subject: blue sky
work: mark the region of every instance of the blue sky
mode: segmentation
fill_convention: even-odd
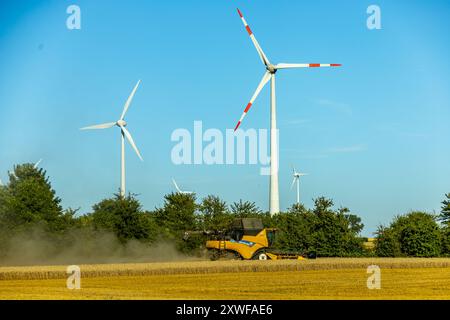
[[[361,216],[366,226],[363,234],[370,235],[380,223],[388,223],[395,215],[414,210],[438,211],[445,192],[450,192],[449,104],[450,56],[450,4],[446,1],[251,1],[201,1],[2,1],[0,5],[0,117],[2,121],[0,140],[0,179],[6,180],[7,171],[16,163],[33,162],[40,159],[65,207],[81,207],[80,213],[88,212],[93,204],[117,191],[120,177],[120,136],[117,128],[94,132],[79,132],[82,126],[117,120],[127,97],[138,79],[143,80],[127,115],[130,130],[145,160],[141,162],[127,145],[127,190],[137,194],[147,210],[163,204],[163,195],[173,191],[170,177],[175,177],[182,188],[196,191],[199,197],[215,194],[230,202],[246,199],[254,201],[263,209],[268,209],[268,177],[259,175],[259,165],[173,165],[170,156],[174,143],[169,139],[174,129],[183,128],[193,131],[194,120],[202,120],[204,128],[232,129],[265,71],[235,9],[240,8],[268,57],[274,62],[313,63],[343,63],[343,68],[286,70],[277,74],[278,123],[280,130],[280,200],[282,210],[295,202],[295,191],[290,189],[292,164],[309,175],[302,182],[302,200],[311,208],[314,198],[322,195],[332,198],[337,206],[345,206]],[[243,129],[269,127],[269,91],[267,87],[258,98],[242,125]],[[381,7],[382,30],[368,30],[366,9],[372,3]],[[68,30],[66,9],[71,3],[81,7],[81,30]]]

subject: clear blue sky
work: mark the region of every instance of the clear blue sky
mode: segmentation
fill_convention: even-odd
[[[163,195],[173,191],[170,178],[175,176],[182,188],[196,191],[199,197],[215,194],[230,202],[246,199],[254,201],[263,209],[268,209],[268,177],[259,175],[259,165],[231,166],[176,166],[172,164],[170,135],[175,128],[192,129],[194,120],[202,120],[204,128],[233,129],[264,71],[236,11],[240,7],[268,57],[275,62],[342,63],[343,68],[286,70],[277,74],[278,120],[280,131],[280,186],[281,208],[285,209],[295,201],[295,192],[290,190],[291,164],[310,174],[302,181],[302,200],[311,208],[313,198],[323,195],[332,198],[337,206],[346,206],[362,217],[366,227],[363,234],[370,235],[380,223],[387,223],[396,215],[413,209],[437,212],[446,192],[450,192],[450,105],[449,101],[450,75],[450,3],[446,1],[226,1],[2,1],[0,5],[0,117],[2,122],[0,138],[0,178],[6,181],[6,173],[15,163],[32,162],[40,159],[65,207],[81,207],[80,213],[87,213],[93,204],[117,191],[119,187],[120,136],[117,128],[94,132],[79,132],[81,126],[117,120],[127,97],[138,78],[142,83],[127,116],[130,130],[145,159],[142,163],[127,145],[127,189],[138,195],[147,210],[163,204]],[[243,123],[242,128],[267,128],[269,121],[269,90],[265,88]],[[82,17],[82,30],[66,29],[66,8],[71,4],[80,5]],[[380,5],[382,15],[382,30],[368,30],[366,8],[372,4]]]

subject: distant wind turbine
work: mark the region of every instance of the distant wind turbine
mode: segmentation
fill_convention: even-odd
[[[269,210],[271,215],[275,214],[279,212],[279,195],[278,172],[278,154],[277,135],[276,112],[275,78],[276,72],[281,69],[304,68],[331,67],[338,67],[342,64],[330,64],[308,63],[293,64],[287,63],[271,64],[255,37],[239,9],[237,9],[239,15],[246,29],[266,70],[263,77],[250,101],[247,105],[235,128],[235,132],[237,130],[254,102],[266,84],[271,80],[271,97],[270,126],[270,179]]]
[[[308,175],[307,173],[296,172],[295,168],[293,168],[293,178],[294,176],[291,186],[291,190],[294,185],[295,182],[297,182],[297,204],[301,203],[300,202],[300,177]]]
[[[189,191],[182,191],[178,186],[175,180],[175,179],[172,178],[172,181],[178,193],[185,194],[192,194],[195,192]]]
[[[43,160],[42,158],[36,162],[33,166],[34,169],[37,169],[39,165],[42,161]],[[14,171],[13,172],[12,170],[11,175],[13,175],[16,179],[17,177]],[[2,184],[0,180],[0,185],[2,185]]]
[[[124,106],[123,111],[119,119],[115,122],[106,123],[102,124],[85,127],[80,129],[81,130],[104,129],[110,128],[114,126],[118,126],[121,131],[121,182],[120,194],[123,198],[126,192],[125,185],[125,136],[139,158],[143,161],[143,159],[131,135],[127,129],[126,130],[127,123],[124,119],[128,109],[141,81],[139,80],[132,91],[126,102]]]

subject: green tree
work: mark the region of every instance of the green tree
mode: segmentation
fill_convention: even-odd
[[[446,225],[446,226],[442,228],[441,232],[442,236],[442,254],[448,256],[450,256],[450,226]]]
[[[327,199],[323,197],[315,198],[315,206],[313,212],[315,219],[314,218],[312,229],[314,248],[319,256],[339,256],[343,254],[342,237],[343,231],[340,226],[332,209],[333,203],[332,199]]]
[[[450,255],[450,193],[449,193],[445,195],[446,198],[442,203],[441,211],[440,220],[444,225],[442,229],[442,253],[446,255]]]
[[[441,212],[440,219],[444,224],[449,225],[450,225],[450,193],[449,193],[445,195],[446,199],[442,202]]]
[[[398,257],[403,255],[401,249],[401,245],[397,235],[395,231],[391,228],[383,226],[379,226],[376,233],[375,246],[375,254],[380,257]]]
[[[231,206],[231,211],[234,216],[237,217],[241,218],[256,217],[262,214],[262,211],[256,206],[255,202],[246,201],[242,201],[242,199],[238,201],[240,202],[234,202]]]
[[[61,200],[52,188],[46,173],[43,169],[37,169],[31,164],[23,164],[15,166],[13,172],[9,174],[9,183],[3,190],[3,201],[2,220],[9,228],[16,229],[25,229],[34,225],[39,224],[43,226],[50,231],[61,231],[65,229],[69,216],[65,215],[60,204]]]
[[[314,217],[312,213],[300,204],[295,204],[285,213],[282,212],[274,216],[273,220],[273,224],[278,229],[276,239],[275,247],[281,250],[285,251],[298,252],[303,253],[308,251],[313,245],[312,229]]]
[[[315,206],[312,212],[314,216],[311,227],[313,239],[313,247],[319,256],[341,256],[360,255],[363,253],[362,244],[363,240],[358,236],[363,227],[360,220],[357,216],[350,214],[348,208],[342,208],[336,211],[332,210],[333,204],[333,200],[320,197],[315,200]]]
[[[408,256],[427,257],[431,257],[440,255],[441,249],[441,235],[439,227],[435,220],[435,217],[429,214],[421,212],[414,212],[405,217],[404,218],[405,222],[400,222],[402,225],[402,229],[400,235],[400,240],[403,252]]]
[[[280,213],[274,216],[272,223],[278,230],[276,245],[280,250],[294,251],[303,253],[314,251],[320,256],[350,256],[363,254],[362,239],[358,236],[363,228],[361,220],[357,215],[351,214],[347,208],[341,208],[337,210],[333,210],[333,200],[322,197],[320,197],[315,200],[315,206],[312,210],[306,209],[302,204],[295,204],[285,213]]]
[[[163,237],[168,240],[175,242],[176,246],[181,252],[190,254],[197,253],[198,249],[204,244],[204,240],[200,237],[191,237],[187,240],[183,240],[184,233],[187,231],[198,230],[202,223],[196,213],[197,207],[195,194],[172,193],[165,196],[164,207],[156,210],[154,213],[157,224],[163,228]]]
[[[202,217],[201,219],[202,229],[207,230],[223,230],[227,228],[230,224],[232,220],[232,216],[228,211],[227,203],[216,196],[210,195],[203,199],[201,203],[198,207],[200,213]]]
[[[10,216],[8,212],[8,205],[10,196],[7,190],[6,186],[0,185],[0,257],[6,252],[11,234],[10,222],[9,221]]]
[[[376,247],[376,252],[384,256],[400,256],[431,257],[440,255],[441,251],[441,231],[434,215],[423,212],[412,212],[405,215],[397,216],[388,228],[382,228],[377,236]]]
[[[93,206],[93,212],[89,216],[88,221],[90,220],[96,229],[108,230],[114,232],[119,240],[124,244],[127,240],[134,239],[145,241],[154,241],[157,236],[158,229],[152,215],[148,213],[144,213],[138,200],[131,194],[124,198],[117,193],[113,198],[103,200],[99,203]]]
[[[349,230],[351,233],[355,235],[359,235],[362,230],[363,230],[364,226],[360,217],[356,215],[352,214],[346,214],[350,211],[346,208],[342,208],[344,209],[341,209],[343,214],[344,214],[345,219],[347,219],[349,226]]]
[[[167,234],[179,234],[189,230],[196,230],[198,225],[196,214],[197,205],[196,204],[196,198],[195,194],[170,193],[172,194],[165,195],[164,199],[165,199],[163,208],[157,209],[155,212],[155,217],[158,224],[163,227]]]

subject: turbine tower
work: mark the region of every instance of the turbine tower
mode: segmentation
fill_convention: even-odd
[[[121,182],[120,193],[121,197],[124,197],[126,192],[125,183],[125,136],[128,141],[136,153],[139,158],[143,161],[143,159],[131,135],[127,129],[126,130],[127,123],[124,119],[131,102],[140,83],[140,80],[139,80],[132,91],[126,102],[124,106],[123,111],[119,119],[115,122],[106,123],[102,124],[85,127],[80,129],[81,130],[104,129],[110,128],[114,126],[118,126],[121,131]]]
[[[294,176],[291,186],[291,190],[294,185],[295,182],[297,182],[297,204],[301,203],[300,202],[300,177],[308,175],[307,173],[296,172],[295,168],[293,168],[293,178]]]
[[[195,192],[189,191],[182,191],[178,186],[175,180],[175,179],[172,178],[172,181],[178,193],[183,194],[192,194]]]
[[[269,209],[271,216],[279,212],[279,195],[278,172],[278,156],[277,133],[276,110],[275,75],[277,71],[281,69],[302,68],[331,67],[338,67],[342,64],[330,64],[308,63],[294,64],[286,63],[272,64],[266,56],[239,9],[237,9],[239,15],[252,41],[261,60],[265,67],[266,71],[254,94],[247,105],[234,130],[236,131],[264,86],[271,80],[270,117],[270,190],[269,194],[270,202]]]

